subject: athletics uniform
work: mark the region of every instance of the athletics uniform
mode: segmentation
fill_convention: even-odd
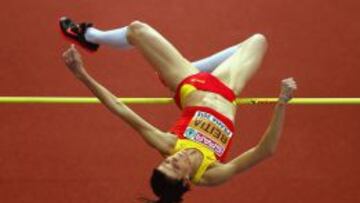
[[[172,127],[170,130],[171,133],[176,134],[179,138],[173,151],[175,153],[181,150],[192,148],[195,148],[201,152],[204,158],[201,164],[192,180],[193,182],[197,183],[201,178],[206,169],[217,160],[224,162],[226,155],[231,144],[232,138],[234,131],[234,124],[230,119],[216,111],[208,107],[196,106],[191,106],[184,108],[181,116]],[[179,85],[174,98],[177,105],[182,108],[182,102],[187,95],[194,91],[198,90],[207,91],[218,94],[222,96],[231,102],[235,101],[236,97],[232,90],[229,88],[214,76],[209,73],[202,72],[185,78]]]

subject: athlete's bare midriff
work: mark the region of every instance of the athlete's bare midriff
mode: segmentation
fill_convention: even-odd
[[[235,121],[236,107],[233,103],[230,102],[222,96],[218,94],[215,93],[198,90],[197,90],[187,95],[187,96],[183,102],[183,108],[191,106],[201,106],[208,107],[222,114],[234,122]]]

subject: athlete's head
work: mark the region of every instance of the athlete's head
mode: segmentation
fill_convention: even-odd
[[[173,155],[168,157],[163,161],[161,163],[153,172],[151,179],[151,185],[154,193],[160,198],[158,203],[174,203],[181,202],[183,194],[190,189],[190,183],[189,179],[191,171],[191,163],[185,151],[180,151]]]
[[[163,160],[157,168],[157,170],[158,170],[165,174],[169,179],[180,180],[187,180],[189,179],[192,167],[191,162],[187,153],[183,150],[180,151],[170,156]]]

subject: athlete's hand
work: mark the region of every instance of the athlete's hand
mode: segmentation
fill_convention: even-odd
[[[83,67],[83,62],[80,54],[75,47],[73,43],[70,48],[65,51],[62,56],[64,61],[67,66],[73,73],[77,78],[81,79],[86,72],[84,66]]]
[[[291,100],[293,96],[293,92],[297,89],[297,85],[294,79],[292,78],[286,78],[288,79],[283,79],[281,82],[281,92],[279,97],[279,101],[285,103],[286,103]]]

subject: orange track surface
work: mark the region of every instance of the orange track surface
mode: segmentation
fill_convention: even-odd
[[[64,14],[79,20],[93,21],[98,28],[107,29],[124,25],[136,19],[147,22],[162,32],[190,60],[200,58],[239,42],[255,32],[261,32],[268,36],[269,50],[262,68],[249,84],[242,96],[277,96],[280,79],[289,76],[296,77],[299,87],[296,97],[359,97],[360,37],[359,18],[360,2],[353,0],[332,1],[322,0],[311,0],[297,1],[283,0],[263,1],[259,0],[249,1],[230,0],[224,1],[162,1],[158,0],[144,1],[67,1],[44,0],[30,1],[4,1],[0,9],[1,47],[0,96],[91,96],[88,90],[75,80],[63,65],[60,55],[68,46],[59,33],[56,20]],[[148,182],[151,170],[161,159],[155,151],[146,146],[135,132],[99,105],[0,105],[0,203],[52,203],[65,202],[87,203],[134,202],[138,196],[152,197]],[[359,106],[291,106],[288,111],[285,129],[276,156],[221,186],[212,188],[195,188],[185,198],[187,202],[238,202],[245,203],[300,202],[315,203],[360,202],[360,166],[359,162],[360,144]],[[97,54],[82,53],[89,70],[97,79],[120,97],[147,97],[172,96],[158,80],[151,68],[136,51],[122,52],[103,47]],[[258,142],[270,119],[272,106],[241,106],[238,113],[236,135],[230,157],[232,158]],[[165,131],[179,115],[175,106],[135,105],[134,110]]]

